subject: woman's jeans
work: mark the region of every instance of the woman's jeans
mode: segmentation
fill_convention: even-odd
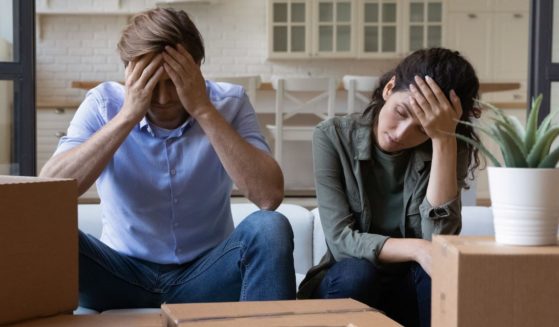
[[[120,254],[95,238],[80,231],[79,236],[79,292],[80,306],[99,311],[122,308],[158,307],[163,303],[281,300],[294,299],[296,290],[293,257],[293,232],[287,219],[279,213],[271,211],[257,211],[241,222],[229,238],[196,260],[183,264],[158,264]]]
[[[397,274],[383,273],[367,260],[361,259],[346,259],[336,263],[329,269],[320,285],[312,296],[316,298],[352,298],[382,311],[390,318],[405,326],[430,326],[431,306],[431,280],[428,274],[415,262],[409,264],[409,269],[403,273]]]

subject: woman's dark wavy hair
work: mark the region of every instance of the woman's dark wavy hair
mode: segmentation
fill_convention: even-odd
[[[414,80],[415,76],[423,77],[428,76],[435,80],[448,99],[450,90],[454,90],[460,99],[463,112],[459,120],[470,121],[472,117],[479,118],[481,113],[480,109],[474,107],[475,101],[478,97],[479,82],[474,69],[470,63],[456,51],[442,48],[419,49],[408,56],[393,70],[383,75],[380,79],[379,86],[374,90],[369,104],[363,113],[363,116],[372,115],[374,124],[385,102],[382,95],[385,85],[395,76],[395,85],[392,91],[409,91],[409,85],[413,83],[417,86]],[[458,140],[458,150],[465,148],[468,153],[468,166],[470,170],[471,179],[473,179],[475,169],[480,166],[478,150],[469,144]],[[479,142],[479,138],[471,126],[458,124],[456,132]]]

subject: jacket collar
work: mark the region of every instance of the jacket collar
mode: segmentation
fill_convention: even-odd
[[[354,116],[354,127],[352,131],[352,141],[354,155],[354,159],[361,161],[371,160],[373,143],[373,136],[372,119],[371,115],[365,116],[359,115]],[[412,153],[411,159],[416,170],[418,172],[422,171],[425,167],[425,163],[432,160],[432,149],[431,142],[428,141],[416,147]]]

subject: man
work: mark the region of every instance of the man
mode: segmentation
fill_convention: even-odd
[[[291,299],[295,297],[293,258],[293,234],[286,218],[273,211],[283,199],[283,178],[280,168],[269,154],[269,148],[260,132],[254,111],[242,87],[205,81],[199,67],[204,57],[203,41],[197,29],[185,12],[159,8],[136,15],[122,33],[118,48],[125,67],[125,86],[111,82],[102,84],[88,92],[52,158],[45,164],[40,176],[75,178],[80,195],[96,181],[103,213],[103,233],[100,241],[80,231],[80,305],[100,311],[114,308],[157,307],[162,303]],[[262,210],[252,214],[234,230],[230,208],[232,182]]]

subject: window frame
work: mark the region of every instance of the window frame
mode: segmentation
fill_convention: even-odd
[[[13,128],[12,139],[14,143],[12,149],[12,163],[16,164],[17,168],[12,168],[10,174],[15,175],[36,176],[36,105],[35,56],[35,0],[12,0],[13,6],[13,58],[11,62],[0,62],[0,80],[13,81]]]

